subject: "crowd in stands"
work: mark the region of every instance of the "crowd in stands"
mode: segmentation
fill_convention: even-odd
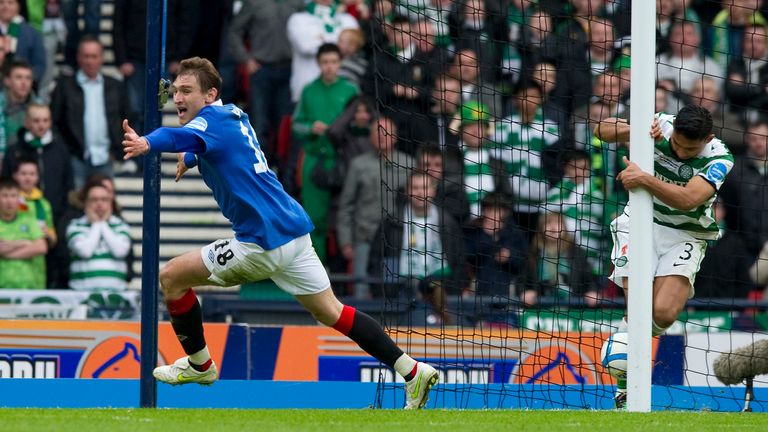
[[[446,297],[472,295],[513,297],[533,306],[543,297],[579,300],[588,305],[621,293],[604,277],[611,271],[608,222],[623,210],[629,196],[616,179],[627,144],[602,142],[593,133],[594,124],[608,117],[629,117],[631,41],[628,0],[245,0],[168,0],[168,71],[172,76],[182,58],[200,54],[216,63],[224,78],[221,99],[244,107],[272,167],[288,191],[300,201],[316,226],[311,238],[319,256],[334,273],[350,273],[355,282],[335,286],[339,293],[363,299],[386,295],[409,295],[426,300],[447,323]],[[121,163],[121,119],[127,118],[141,130],[144,92],[146,1],[115,0],[111,44],[118,77],[104,73],[104,47],[99,39],[99,0],[83,0],[84,28],[77,28],[77,1],[0,0],[0,46],[4,85],[0,97],[0,153],[4,182],[0,184],[0,287],[93,289],[126,287],[119,279],[130,272],[130,238],[114,199],[113,175],[140,172],[142,167]],[[715,132],[735,154],[737,163],[719,195],[717,215],[723,238],[711,244],[696,285],[697,296],[735,298],[759,297],[768,279],[768,84],[768,24],[763,0],[657,0],[657,61],[656,110],[673,113],[686,104],[700,104],[713,113]],[[26,260],[36,278],[45,273],[41,256],[46,255],[47,281],[16,281],[18,260]],[[14,196],[21,204],[15,214],[7,204]]]

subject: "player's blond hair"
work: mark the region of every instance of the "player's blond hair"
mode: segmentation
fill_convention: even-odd
[[[217,95],[221,93],[222,83],[222,79],[219,73],[211,62],[207,59],[199,57],[186,58],[180,62],[180,67],[178,72],[178,76],[187,75],[195,75],[203,93],[211,89],[216,89]]]

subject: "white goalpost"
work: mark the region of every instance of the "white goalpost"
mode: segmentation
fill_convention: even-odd
[[[652,197],[648,192],[639,189],[630,193],[630,247],[628,251],[630,264],[630,285],[632,293],[628,299],[628,355],[627,410],[637,412],[647,412],[651,411],[652,345],[651,327],[652,319],[652,289],[654,270],[653,247],[653,210]],[[630,116],[630,159],[646,172],[653,173],[654,168],[653,159],[654,148],[649,132],[654,110],[654,94],[656,71],[655,48],[656,6],[654,1],[634,1],[632,5],[631,30],[632,47],[631,86],[632,104]]]

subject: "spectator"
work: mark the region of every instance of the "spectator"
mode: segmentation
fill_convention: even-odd
[[[330,173],[338,162],[335,150],[327,136],[328,127],[341,115],[348,103],[358,92],[358,88],[353,84],[336,76],[340,65],[341,55],[337,45],[328,43],[321,46],[316,55],[321,75],[306,86],[302,92],[294,117],[293,130],[303,145],[304,157],[302,167],[301,201],[316,228],[311,233],[312,241],[320,258],[324,263],[327,253],[326,249],[329,226],[329,203],[332,197],[331,191],[316,182],[315,172],[324,170]],[[344,179],[335,177],[326,179],[328,184],[341,185]]]
[[[434,24],[427,19],[422,19],[411,25],[411,30],[413,33],[413,41],[415,45],[415,50],[413,62],[416,70],[421,69],[423,77],[423,85],[427,87],[431,87],[436,77],[445,72],[448,63],[451,56],[447,49],[437,44],[436,37],[436,28]]]
[[[768,121],[759,121],[748,126],[745,133],[746,153],[736,159],[733,170],[724,184],[719,194],[725,207],[726,226],[731,230],[742,235],[751,258],[755,258],[768,240],[768,212],[765,199],[768,195],[768,171],[766,167],[768,163]]]
[[[657,80],[671,80],[677,89],[691,89],[696,80],[701,80],[704,76],[708,76],[715,80],[718,87],[722,85],[724,74],[724,69],[710,57],[702,56],[699,51],[701,40],[697,32],[695,23],[684,21],[673,23],[670,31],[669,42],[670,49],[668,53],[664,53],[657,57]]]
[[[68,193],[74,189],[69,151],[60,136],[52,130],[51,111],[46,105],[32,103],[27,108],[25,127],[20,130],[18,143],[10,148],[3,163],[3,172],[10,173],[12,169],[20,160],[32,159],[40,169],[40,180],[39,185],[46,199],[51,203],[54,222],[58,221],[66,210]]]
[[[131,242],[128,225],[120,218],[114,215],[114,194],[97,179],[88,181],[83,189],[81,198],[84,203],[85,215],[70,222],[67,231],[68,244],[72,254],[72,261],[70,267],[70,288],[81,291],[104,290],[122,291],[126,289],[127,267],[126,258],[129,253]]]
[[[349,14],[358,20],[366,20],[370,18],[371,13],[370,8],[365,0],[342,0],[340,5],[338,7],[338,11]]]
[[[49,103],[54,77],[57,73],[56,56],[59,51],[59,47],[63,47],[66,39],[66,27],[62,13],[61,2],[56,0],[50,1],[27,0],[21,3],[21,13],[30,25],[42,34],[44,48],[46,56],[45,73],[38,81],[37,94],[44,103]]]
[[[470,209],[469,218],[474,219],[480,216],[480,202],[486,194],[494,192],[507,193],[509,183],[504,173],[504,168],[501,161],[495,155],[492,149],[488,148],[487,138],[489,125],[489,117],[486,108],[481,104],[470,102],[461,107],[461,124],[459,130],[460,141],[459,146],[462,152],[463,159],[462,172],[462,180]],[[460,224],[465,221],[459,220]]]
[[[501,62],[505,45],[509,39],[509,31],[508,26],[501,14],[495,14],[488,10],[485,0],[461,0],[456,7],[456,13],[450,16],[451,34],[457,51],[468,49],[475,53],[480,70],[480,77],[479,82],[492,84],[497,82],[500,78]]]
[[[542,90],[536,83],[521,83],[516,92],[518,113],[504,119],[496,126],[494,137],[499,158],[504,162],[513,193],[513,216],[517,225],[526,232],[529,237],[535,233],[538,221],[539,206],[545,201],[549,186],[545,169],[547,153],[555,148],[559,138],[557,125],[550,120],[544,117],[541,107],[542,103]]]
[[[459,154],[457,131],[452,123],[456,116],[461,103],[462,94],[460,81],[451,75],[441,73],[434,81],[431,93],[431,104],[425,124],[417,131],[416,140],[421,143],[437,143],[440,149],[450,154],[453,158],[450,162],[457,169],[452,172],[458,172],[460,152]]]
[[[749,255],[742,235],[734,232],[725,225],[725,209],[721,202],[715,201],[713,208],[714,217],[721,229],[721,239],[709,241],[706,252],[695,281],[695,291],[697,296],[701,298],[746,299],[752,289],[753,282],[764,286],[768,273],[757,272],[758,263],[753,266],[754,271],[749,269],[753,259]],[[749,276],[758,277],[751,281]]]
[[[463,221],[469,219],[469,204],[462,180],[462,159],[451,158],[435,144],[425,144],[418,149],[416,161],[418,170],[427,173],[432,178],[436,185],[435,195],[433,201],[438,207],[447,213],[456,221]],[[452,162],[448,162],[449,158]],[[454,166],[456,168],[448,168]]]
[[[68,195],[74,188],[70,154],[65,143],[59,134],[52,129],[51,112],[47,105],[29,104],[25,121],[25,128],[20,130],[18,143],[10,148],[3,163],[3,172],[10,172],[19,160],[30,159],[36,162],[40,170],[40,179],[39,186],[44,196],[51,204],[53,220],[58,238],[65,238],[67,221],[65,217],[68,207]],[[68,252],[66,242],[60,241],[46,255],[47,280],[49,288],[62,288],[68,286]]]
[[[554,63],[544,61],[535,64],[530,74],[530,80],[539,85],[543,93],[542,112],[545,118],[553,120],[557,125],[560,132],[561,141],[568,142],[571,138],[571,133],[569,125],[569,118],[564,107],[560,106],[557,101],[552,95],[557,86],[557,69]]]
[[[546,39],[542,52],[542,60],[556,64],[557,68],[557,85],[551,97],[558,105],[563,107],[569,117],[575,110],[587,104],[592,93],[590,84],[594,76],[603,72],[606,66],[612,64],[613,53],[614,28],[612,22],[606,19],[596,17],[597,10],[603,2],[593,8],[590,4],[583,10],[584,5],[574,2],[573,18]],[[593,59],[598,62],[593,66]]]
[[[462,103],[472,102],[470,101],[478,102],[486,106],[490,116],[494,121],[503,115],[504,109],[502,99],[502,91],[490,82],[484,81],[480,78],[480,70],[476,53],[470,49],[464,49],[458,52],[449,68],[448,73],[459,80],[461,84]]]
[[[541,61],[541,51],[547,36],[554,30],[554,23],[551,15],[543,9],[534,7],[530,0],[516,0],[511,2],[508,20],[510,27],[510,36],[506,52],[502,60],[502,72],[508,82],[518,82],[521,78],[521,72],[531,70]]]
[[[228,40],[235,60],[245,66],[250,82],[249,118],[262,146],[270,150],[270,139],[275,138],[283,117],[291,114],[291,56],[291,44],[286,33],[286,26],[291,15],[302,10],[304,6],[303,0],[247,0],[232,22]],[[316,72],[297,89],[296,97],[303,86],[316,77]],[[314,55],[321,42],[314,45],[309,57]],[[306,43],[316,36],[308,33]],[[274,159],[268,150],[267,155],[270,162]],[[317,72],[316,65],[312,61],[311,69]],[[249,50],[244,44],[248,34]]]
[[[25,22],[19,14],[20,8],[19,0],[0,0],[0,32],[3,36],[6,48],[5,55],[5,63],[9,60],[18,60],[27,62],[32,68],[34,81],[42,79],[46,71],[46,54],[42,36],[39,32]]]
[[[621,103],[621,77],[612,73],[604,73],[596,76],[594,80],[593,93],[589,104],[575,111],[571,120],[566,124],[575,128],[565,136],[569,139],[572,135],[575,140],[575,145],[578,147],[587,142],[582,140],[584,136],[583,130],[576,130],[589,120],[594,115],[591,111],[599,107],[601,109],[606,111],[599,116],[608,117],[614,117],[618,116],[626,111],[625,105]],[[570,139],[567,143],[571,144]]]
[[[744,152],[744,136],[742,123],[737,116],[730,112],[726,111],[718,84],[712,78],[705,76],[700,80],[696,80],[688,90],[688,94],[692,103],[704,107],[711,113],[713,121],[713,133],[723,141],[727,143],[730,150],[735,154],[740,154]]]
[[[143,117],[145,96],[146,40],[147,2],[143,0],[115,0],[114,7],[112,35],[115,63],[118,67],[125,83],[126,94],[128,99],[129,121],[139,131],[144,131]]]
[[[0,102],[3,106],[3,114],[5,121],[4,132],[8,148],[19,142],[18,132],[24,126],[27,107],[36,100],[32,91],[33,80],[32,77],[32,70],[27,63],[19,61],[13,61],[8,65],[8,71],[4,79],[4,90],[1,97]]]
[[[575,245],[573,238],[567,230],[561,213],[544,212],[539,223],[541,230],[537,232],[532,241],[527,258],[526,266],[519,289],[521,301],[526,305],[532,306],[538,304],[541,297],[552,297],[565,300],[577,300],[581,298],[591,305],[596,304],[598,288],[583,250]]]
[[[715,17],[709,29],[711,41],[711,47],[705,52],[724,69],[731,58],[737,58],[742,57],[742,45],[745,28],[751,25],[758,25],[767,26],[768,22],[760,11],[764,0],[722,0],[722,9]]]
[[[564,179],[551,189],[547,197],[546,206],[547,211],[562,214],[565,229],[572,237],[577,247],[581,248],[593,272],[597,276],[604,274],[603,264],[605,260],[603,256],[605,240],[605,228],[603,211],[604,201],[604,196],[592,180],[589,153],[583,150],[572,150],[563,157],[564,163]]]
[[[482,216],[465,229],[466,245],[466,255],[470,264],[474,270],[477,294],[486,296],[495,295],[507,298],[515,296],[514,285],[523,267],[527,251],[526,235],[516,226],[511,218],[511,207],[507,197],[497,193],[491,193],[482,198]]]
[[[49,250],[55,246],[57,242],[57,235],[54,224],[53,215],[50,202],[44,197],[42,191],[37,187],[40,179],[40,172],[39,167],[35,159],[27,158],[17,160],[11,177],[16,181],[19,186],[20,198],[20,213],[26,213],[32,216],[38,223],[43,233],[47,246]]]
[[[337,234],[344,258],[352,262],[352,273],[356,279],[354,296],[361,299],[371,298],[369,284],[361,279],[367,276],[371,243],[380,240],[373,236],[381,221],[382,212],[390,213],[394,211],[395,198],[405,184],[413,163],[411,157],[395,149],[397,130],[394,121],[381,116],[370,130],[369,151],[353,159],[345,179],[339,202]]]
[[[65,62],[72,67],[76,66],[76,59],[79,48],[79,43],[84,36],[97,37],[100,29],[101,13],[101,0],[62,0],[63,16],[66,26]],[[83,7],[84,29],[80,31],[78,7],[82,3]]]
[[[347,168],[353,159],[362,154],[370,152],[371,148],[370,131],[376,115],[375,103],[373,99],[366,95],[360,95],[350,100],[345,110],[330,126],[327,133],[327,137],[335,147],[337,154],[337,160]]]
[[[75,187],[79,189],[91,174],[101,173],[111,177],[113,173],[112,161],[122,161],[122,132],[121,123],[128,115],[127,97],[123,84],[114,78],[104,75],[102,71],[103,60],[103,47],[97,39],[86,36],[80,43],[78,51],[78,71],[73,75],[64,75],[60,76],[53,94],[51,106],[54,126],[62,135],[71,153]]]
[[[339,72],[339,76],[348,80],[356,85],[360,86],[364,76],[365,76],[369,66],[368,61],[364,56],[361,51],[365,43],[365,37],[361,30],[356,28],[350,28],[342,31],[339,36],[339,41],[338,45],[342,55],[342,60]]]
[[[315,57],[321,45],[328,43],[337,43],[340,32],[348,28],[359,28],[358,24],[354,17],[345,13],[337,13],[333,0],[316,0],[308,3],[305,11],[293,13],[287,21],[287,34],[293,53],[291,83],[292,101],[297,102],[302,94],[303,88],[318,77],[320,73]]]
[[[703,41],[700,22],[701,21],[696,11],[690,6],[691,0],[656,0],[657,26],[657,44],[662,43],[668,39],[671,28],[674,22],[683,20],[691,22],[695,24],[697,34]],[[657,50],[664,51],[669,47],[662,46]]]
[[[426,120],[424,113],[428,112],[430,97],[429,89],[433,78],[429,76],[429,69],[424,67],[425,58],[417,51],[412,24],[403,16],[393,18],[391,25],[385,27],[389,46],[385,49],[376,50],[374,60],[370,63],[363,93],[377,96],[381,113],[395,121],[399,132],[398,149],[412,156],[417,147],[414,141]]]
[[[386,287],[392,286],[409,299],[413,293],[429,302],[439,318],[438,323],[449,324],[453,322],[446,309],[446,295],[456,295],[461,293],[466,282],[463,237],[457,222],[431,202],[436,188],[430,176],[424,173],[415,172],[409,176],[406,191],[407,200],[394,213],[386,215],[374,238],[383,238],[383,241],[373,241],[368,273],[376,277],[382,277]],[[388,296],[393,293],[385,292]]]
[[[20,191],[19,186],[15,180],[8,178],[0,179],[0,288],[33,289],[44,289],[46,285],[45,278],[45,265],[44,256],[47,251],[47,247],[42,230],[33,216],[27,213],[20,213],[19,209]]]
[[[743,57],[731,57],[728,66],[728,79],[726,83],[726,94],[730,102],[730,109],[737,114],[744,113],[744,117],[749,121],[755,122],[761,113],[768,108],[768,43],[766,26],[760,25],[747,26],[744,32],[743,49]]]

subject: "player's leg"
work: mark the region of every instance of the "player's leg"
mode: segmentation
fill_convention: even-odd
[[[690,281],[687,277],[678,275],[669,275],[667,276],[657,276],[654,281],[653,289],[654,293],[653,304],[653,335],[656,336],[663,334],[677,319],[680,313],[683,309],[691,291],[691,285]]]
[[[330,286],[318,294],[302,295],[296,295],[295,298],[322,324],[332,327],[354,341],[366,352],[383,363],[392,368],[406,380],[406,409],[415,409],[422,408],[428,400],[428,393],[438,380],[438,372],[426,363],[418,362],[403,352],[385,332],[377,321],[367,314],[352,307],[344,305],[336,298]]]
[[[309,235],[296,239],[274,252],[280,255],[281,269],[270,277],[282,289],[291,294],[322,324],[332,327],[354,341],[366,352],[388,366],[392,368],[406,380],[406,408],[422,408],[426,403],[429,391],[438,379],[437,371],[425,363],[418,362],[403,352],[385,332],[378,322],[368,315],[349,306],[344,305],[334,296],[326,271],[314,250]]]
[[[187,356],[178,360],[173,364],[156,368],[153,375],[160,381],[172,384],[183,384],[191,382],[196,382],[202,384],[209,384],[215,381],[218,376],[217,369],[213,363],[205,341],[201,308],[196,295],[192,287],[209,284],[210,271],[205,267],[199,250],[189,252],[173,259],[160,270],[160,283],[169,313],[172,326]]]

